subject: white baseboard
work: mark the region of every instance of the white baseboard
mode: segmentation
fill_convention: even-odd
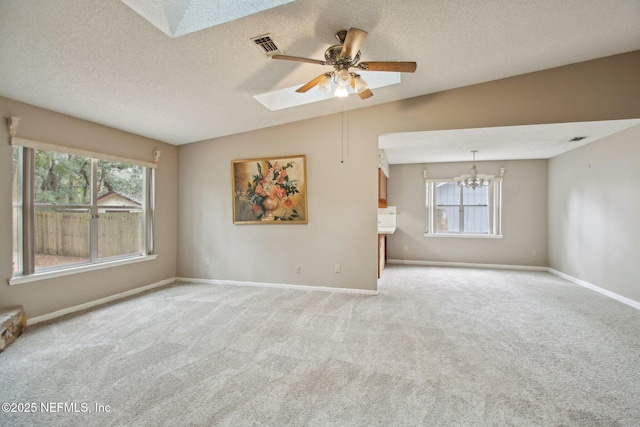
[[[284,289],[331,292],[370,295],[378,295],[379,291],[357,289],[285,284],[209,279],[201,279],[177,277],[163,280],[155,283],[103,298],[43,315],[29,318],[27,324],[31,325],[97,306],[175,282],[188,282],[223,285],[266,287]],[[637,309],[640,310],[640,303],[582,280],[548,267],[503,265],[497,264],[484,264],[449,262],[420,261],[416,260],[401,260],[389,259],[388,263],[392,264],[409,265],[436,266],[499,269],[534,271],[545,271],[611,298]]]
[[[133,295],[172,283],[176,281],[176,278],[170,278],[148,285],[144,286],[89,302],[50,313],[32,318],[28,319],[27,324],[31,325],[83,310]]]
[[[377,290],[365,290],[349,288],[340,288],[319,286],[305,285],[279,284],[260,282],[238,281],[231,280],[205,279],[185,278],[179,277],[175,281],[182,282],[188,282],[209,284],[222,285],[247,286],[258,287],[263,287],[294,290],[317,291],[344,293],[368,295],[372,295],[375,296],[379,294]]]
[[[640,302],[638,302],[597,286],[588,282],[582,280],[561,272],[551,268],[546,269],[551,273],[562,278],[579,285],[616,300],[639,310],[640,310]]]
[[[548,271],[548,267],[532,266],[509,265],[495,264],[467,263],[459,262],[445,262],[433,261],[411,260],[388,259],[387,262],[390,264],[413,265],[432,266],[452,267],[471,268],[503,269],[512,270],[537,271]]]

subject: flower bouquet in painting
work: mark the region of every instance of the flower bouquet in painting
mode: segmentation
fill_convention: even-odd
[[[267,222],[306,223],[305,156],[300,156],[275,159],[258,159],[233,161],[232,166],[234,202],[234,223],[263,223]]]

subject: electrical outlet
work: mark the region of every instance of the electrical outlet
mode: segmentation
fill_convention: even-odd
[[[340,273],[341,271],[341,265],[339,264],[335,264],[334,272],[336,273]]]
[[[532,250],[532,256],[535,256],[533,257],[537,256],[537,250]]]
[[[301,274],[301,267],[300,265],[296,265],[296,274]]]
[[[210,264],[210,258],[205,258],[204,261],[205,265],[209,266]]]

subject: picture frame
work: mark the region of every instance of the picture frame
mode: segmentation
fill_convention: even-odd
[[[301,155],[235,160],[231,162],[233,209],[233,224],[304,224],[308,223],[306,176],[306,155]]]

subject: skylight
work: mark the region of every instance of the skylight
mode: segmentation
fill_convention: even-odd
[[[121,0],[128,6],[167,35],[173,38],[188,34],[260,12],[294,1],[295,0],[246,0],[242,1],[226,0]]]

